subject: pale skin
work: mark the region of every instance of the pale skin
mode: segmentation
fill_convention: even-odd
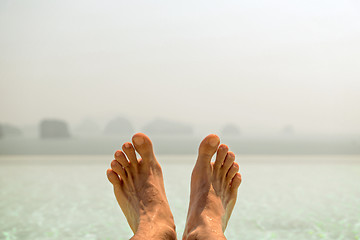
[[[131,229],[134,233],[133,240],[142,239],[152,240],[176,239],[176,231],[173,217],[166,197],[161,167],[157,161],[154,154],[151,140],[144,133],[138,133],[133,136],[132,141],[124,144],[121,149],[115,152],[115,159],[111,163],[111,169],[107,169],[107,175],[114,188],[115,197],[125,216]],[[241,176],[238,172],[239,166],[235,161],[235,153],[229,152],[228,147],[222,143],[219,147],[220,140],[216,135],[210,134],[200,144],[198,157],[192,173],[190,200],[185,230],[183,234],[183,240],[208,239],[226,239],[224,233],[236,201],[238,188],[241,182]],[[216,152],[216,160],[212,164],[211,159]],[[135,151],[142,157],[137,159]]]

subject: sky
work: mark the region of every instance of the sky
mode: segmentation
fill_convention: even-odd
[[[360,134],[360,4],[357,0],[337,1],[331,0],[275,1],[255,0],[233,1],[95,1],[91,0],[81,1],[16,1],[0,0],[0,122],[13,124],[18,126],[36,124],[44,118],[59,118],[75,125],[86,119],[92,119],[101,125],[118,116],[127,117],[138,128],[155,118],[162,118],[187,123],[210,132],[228,123],[235,123],[244,132],[275,132],[287,125],[292,125],[298,134]]]

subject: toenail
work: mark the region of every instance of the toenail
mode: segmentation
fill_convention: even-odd
[[[144,139],[141,137],[135,137],[133,140],[136,145],[140,145],[144,143]]]
[[[131,144],[130,143],[126,143],[125,146],[125,148],[130,148],[131,146]]]
[[[218,139],[214,138],[212,138],[209,140],[209,144],[213,147],[217,146],[218,143]]]
[[[120,156],[120,152],[118,150],[115,154],[115,156],[119,157]]]

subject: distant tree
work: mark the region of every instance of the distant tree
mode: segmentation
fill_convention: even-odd
[[[291,125],[287,125],[283,127],[281,131],[282,134],[287,135],[293,135],[295,132],[294,127]]]
[[[8,124],[1,124],[0,127],[0,137],[11,136],[18,136],[22,135],[22,131],[18,128],[12,125]]]
[[[94,121],[90,119],[86,119],[80,123],[75,129],[76,132],[82,135],[90,135],[99,134],[101,131],[99,125]]]
[[[236,125],[234,124],[229,124],[225,125],[221,131],[222,135],[227,136],[236,136],[240,135],[240,131]]]
[[[69,138],[70,136],[68,125],[65,121],[61,120],[53,119],[47,119],[40,122],[40,137],[43,138]]]
[[[119,117],[112,120],[105,126],[104,133],[108,135],[127,135],[132,134],[134,133],[134,129],[130,121],[122,117]]]
[[[155,119],[143,127],[143,131],[150,134],[161,135],[188,135],[193,134],[193,129],[190,125],[182,123],[161,119]]]

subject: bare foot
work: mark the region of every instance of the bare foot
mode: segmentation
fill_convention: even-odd
[[[116,198],[131,228],[135,235],[132,239],[176,239],[175,227],[173,217],[165,193],[162,172],[161,168],[155,157],[150,139],[144,134],[138,133],[133,136],[132,140],[133,144],[129,143],[125,143],[122,147],[122,151],[118,150],[115,154],[115,159],[111,163],[111,169],[107,169],[107,175],[109,180],[113,185]],[[137,160],[135,149],[140,155],[142,159]]]
[[[241,181],[241,176],[238,172],[239,168],[238,164],[234,162],[235,158],[234,153],[228,151],[228,147],[223,144],[218,147],[220,140],[216,135],[209,135],[200,143],[198,158],[192,173],[191,182],[191,186],[190,201],[186,225],[183,238],[191,240],[198,239],[225,239],[224,232],[235,204],[237,196],[237,191]],[[215,163],[211,163],[211,158],[217,152]]]

